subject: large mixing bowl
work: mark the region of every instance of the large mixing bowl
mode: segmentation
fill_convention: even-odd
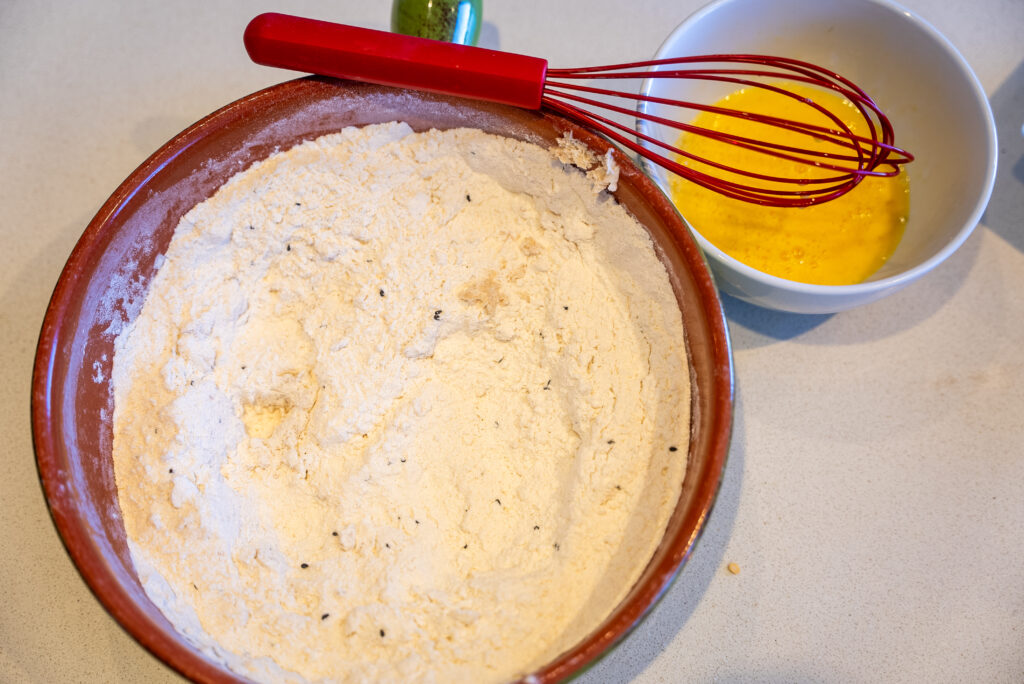
[[[162,615],[143,591],[130,558],[116,492],[111,453],[113,403],[110,380],[114,338],[123,324],[139,312],[159,255],[165,252],[180,217],[239,171],[275,152],[348,126],[403,120],[415,129],[471,127],[548,146],[567,131],[602,155],[608,148],[607,142],[556,115],[323,79],[309,78],[288,82],[248,96],[212,114],[170,141],[136,170],[111,196],[81,236],[58,282],[44,320],[33,373],[32,424],[39,471],[53,518],[71,557],[98,599],[135,639],[183,675],[202,682],[244,681],[195,650]],[[616,197],[649,231],[669,272],[685,326],[693,386],[692,431],[685,482],[661,543],[629,594],[595,631],[530,677],[532,682],[560,681],[592,663],[629,632],[662,595],[691,552],[710,511],[719,483],[729,442],[732,405],[732,370],[727,330],[716,291],[700,250],[671,204],[655,185],[624,157],[616,155],[622,169]]]

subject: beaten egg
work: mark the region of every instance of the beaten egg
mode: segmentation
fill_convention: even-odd
[[[725,197],[677,176],[670,176],[671,198],[693,228],[726,254],[760,271],[789,280],[824,285],[843,285],[861,282],[878,270],[894,252],[902,237],[909,212],[909,185],[905,171],[894,177],[868,177],[855,188],[839,198],[809,207],[767,207]],[[753,152],[694,134],[682,133],[678,145],[683,151],[737,168],[774,176],[820,178],[823,172],[807,165]],[[798,100],[757,88],[744,88],[725,97],[714,106],[776,116],[834,128],[833,123]],[[824,150],[826,143],[817,143],[807,137],[757,123],[712,112],[702,112],[692,121],[695,126],[803,148]],[[868,135],[867,126],[852,103],[834,94],[808,88],[788,87],[838,115],[856,135]],[[701,171],[704,165],[680,156],[676,161]]]

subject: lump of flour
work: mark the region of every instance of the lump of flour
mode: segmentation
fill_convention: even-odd
[[[570,647],[597,626],[623,597],[649,560],[678,498],[689,431],[689,378],[681,319],[667,276],[646,233],[608,194],[541,147],[473,130],[415,133],[403,123],[344,130],[279,153],[239,174],[182,218],[138,317],[117,338],[113,370],[115,477],[133,561],[150,598],[197,647],[241,674],[265,682],[499,682],[531,671]]]

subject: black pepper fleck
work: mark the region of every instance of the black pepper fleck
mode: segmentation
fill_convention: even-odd
[[[321,615],[321,620],[325,620],[329,617],[329,613],[325,613]]]
[[[254,230],[254,226],[253,225],[249,225],[248,228],[250,230]]]
[[[302,563],[299,568],[306,569],[309,567],[308,563]]]
[[[295,202],[295,206],[301,206],[301,203],[299,202]]]
[[[466,200],[468,201],[472,201],[471,198],[470,194],[466,194]]]
[[[168,472],[169,473],[173,474],[174,473],[174,469],[169,467]]]
[[[433,314],[433,318],[435,321],[439,321],[442,313],[442,310],[435,310]]]
[[[564,308],[563,309],[567,311],[568,309],[569,311],[569,307],[566,305],[562,307]]]
[[[670,446],[669,449],[670,452],[675,452],[678,450],[676,446]]]
[[[553,548],[557,551],[558,550],[560,550],[560,546],[557,542],[553,544]]]
[[[379,295],[380,297],[384,297],[385,296],[385,292],[383,289],[379,289]]]
[[[384,629],[380,629],[379,632],[381,638],[385,637],[385,631]]]
[[[418,520],[414,520],[415,524],[419,525],[420,523],[420,521]]]
[[[535,525],[533,529],[536,531],[536,530],[540,530],[540,526],[536,525]]]
[[[287,244],[286,247],[286,251],[291,251],[291,247],[290,244]]]
[[[550,390],[550,388],[551,380],[549,379],[546,384],[543,388],[545,390]]]
[[[607,442],[607,444],[612,445],[616,442],[615,441],[614,439],[609,439]]]
[[[495,501],[500,507],[501,503],[501,502],[499,498],[496,498]]]
[[[463,549],[468,549],[468,544],[464,544]]]
[[[332,531],[332,536],[338,537],[339,535],[337,531]]]
[[[385,544],[386,548],[390,548],[390,544],[388,543]]]

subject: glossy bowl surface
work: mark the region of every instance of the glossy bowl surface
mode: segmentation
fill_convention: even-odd
[[[925,20],[889,0],[716,0],[696,12],[675,29],[657,51],[656,58],[706,54],[753,53],[784,56],[814,63],[844,75],[866,91],[893,122],[897,145],[910,151],[917,159],[906,167],[910,183],[910,214],[903,240],[888,262],[864,283],[841,286],[805,284],[765,274],[732,258],[694,230],[723,291],[760,306],[799,313],[832,313],[869,303],[901,289],[938,266],[966,240],[982,215],[992,190],[996,169],[996,130],[988,100],[972,69],[952,44]],[[736,85],[667,79],[646,79],[641,90],[647,95],[712,104],[733,90]],[[641,111],[677,120],[690,121],[695,113],[659,104],[641,103]],[[672,144],[679,133],[667,127],[637,120],[639,131]],[[668,194],[668,173],[645,161],[644,168]]]
[[[32,425],[39,472],[53,520],[73,561],[101,603],[137,641],[185,676],[201,682],[243,682],[190,646],[152,604],[141,587],[129,555],[116,494],[111,454],[112,393],[109,384],[115,334],[140,310],[158,256],[165,251],[180,217],[239,171],[277,151],[347,126],[403,120],[417,130],[467,126],[548,146],[567,131],[602,155],[609,145],[600,138],[558,116],[405,91],[317,78],[286,82],[244,98],[208,116],[170,141],[139,167],[108,199],[79,240],[56,286],[44,320],[36,356],[32,390]],[[670,202],[641,171],[620,155],[621,175],[616,197],[650,232],[667,267],[686,327],[693,389],[692,434],[686,478],[664,538],[637,584],[604,623],[583,641],[535,673],[531,681],[554,683],[582,670],[625,636],[662,595],[692,550],[712,506],[725,462],[731,427],[733,379],[728,335],[718,296],[700,250]]]

